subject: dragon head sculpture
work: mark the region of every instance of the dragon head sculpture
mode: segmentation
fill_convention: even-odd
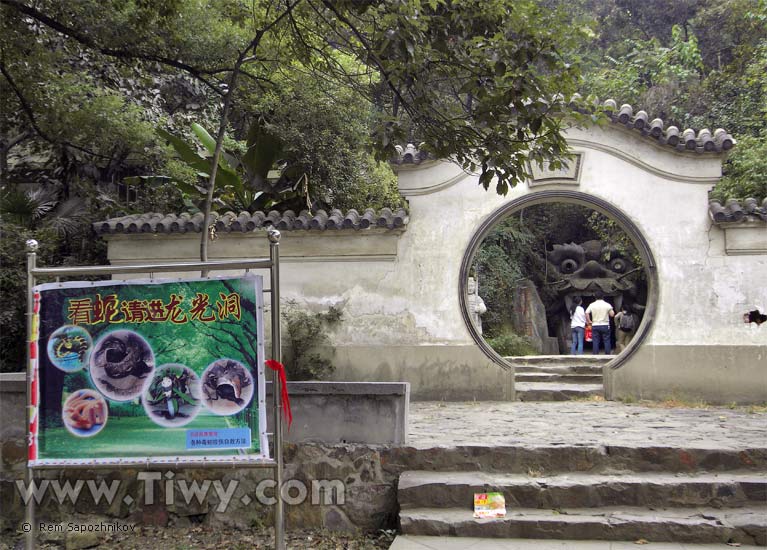
[[[631,276],[639,272],[639,266],[635,266],[632,259],[615,248],[603,246],[599,240],[591,240],[579,244],[574,243],[555,245],[547,257],[551,278],[556,279],[549,286],[565,301],[566,309],[570,311],[573,296],[593,296],[597,291],[601,291],[616,310],[620,309],[625,296],[630,295],[633,307],[637,308],[636,299],[637,292],[636,277]]]

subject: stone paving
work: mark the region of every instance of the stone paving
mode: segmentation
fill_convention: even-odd
[[[419,536],[398,536],[389,550],[541,550],[634,550],[638,548],[645,550],[709,550],[728,548],[733,547],[726,544],[704,544],[654,543],[645,543],[638,547],[636,542],[541,540],[507,539],[496,539],[465,537],[459,538]]]
[[[568,402],[416,402],[410,403],[409,434],[409,445],[418,448],[467,445],[482,446],[595,446],[606,445],[631,447],[660,446],[707,449],[714,448],[728,449],[767,448],[767,412],[751,412],[746,408],[730,409],[726,407],[692,408],[665,408],[615,402],[572,401]]]

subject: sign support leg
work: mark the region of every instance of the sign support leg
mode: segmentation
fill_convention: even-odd
[[[281,397],[281,387],[279,378],[275,372],[273,378],[274,412],[274,447],[276,498],[274,518],[275,538],[275,550],[285,550],[284,505],[282,493],[283,481],[283,475]],[[279,259],[279,248],[280,232],[275,229],[269,229],[268,236],[270,242],[271,278],[271,316],[272,338],[272,359],[278,362],[282,362],[281,350]]]
[[[27,462],[25,470],[25,487],[29,498],[25,507],[25,549],[31,550],[35,548],[36,536],[37,532],[35,518],[35,498],[34,491],[31,491],[31,485],[34,481],[34,473],[29,464],[29,448],[32,444],[30,429],[35,413],[32,406],[33,400],[31,383],[34,375],[32,368],[32,359],[30,347],[33,333],[34,309],[34,287],[36,283],[36,278],[33,272],[36,266],[36,252],[39,246],[37,241],[31,239],[26,242],[27,252],[27,320],[26,365],[26,412]]]

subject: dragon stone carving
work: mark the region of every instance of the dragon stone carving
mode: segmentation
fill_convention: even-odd
[[[630,256],[613,247],[608,247],[596,239],[581,243],[557,244],[546,256],[549,273],[549,288],[554,291],[556,298],[553,303],[548,304],[547,315],[560,341],[560,349],[566,349],[564,340],[569,332],[569,312],[572,306],[573,297],[581,296],[587,304],[597,291],[601,291],[617,312],[624,304],[632,311],[641,316],[644,310],[645,292],[643,285],[638,284],[641,266],[636,266]]]

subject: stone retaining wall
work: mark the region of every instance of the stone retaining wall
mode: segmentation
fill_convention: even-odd
[[[113,522],[184,526],[199,523],[245,528],[272,523],[272,506],[268,503],[274,494],[270,480],[271,472],[263,468],[211,469],[160,469],[144,470],[131,468],[116,470],[44,470],[36,473],[37,486],[45,481],[65,488],[67,481],[73,488],[80,479],[84,487],[74,505],[69,498],[59,503],[52,484],[36,509],[36,521],[50,523],[69,522],[78,517],[87,518],[86,523]],[[396,482],[401,468],[388,466],[386,458],[390,448],[361,445],[307,444],[286,444],[284,480],[288,496],[286,519],[288,528],[323,528],[340,531],[372,531],[395,528],[396,523]],[[16,530],[24,517],[24,504],[16,482],[24,476],[24,461],[6,461],[4,456],[3,468],[0,472],[0,533]],[[117,482],[114,500],[95,503],[87,483],[110,486]],[[200,488],[207,482],[209,489],[206,497],[199,500],[190,493],[188,501],[183,492],[196,481]],[[306,499],[300,502],[301,487],[306,487]],[[336,491],[324,491],[324,487],[334,487]],[[231,494],[230,500],[219,495]]]
[[[394,527],[396,519],[396,480],[401,468],[388,466],[386,456],[393,448],[380,443],[400,445],[406,442],[409,389],[407,384],[291,382],[289,386],[295,422],[286,436],[284,481],[292,498],[300,495],[300,486],[307,489],[306,501],[285,506],[288,527],[317,527],[345,531],[361,530],[368,531]],[[87,523],[116,521],[181,526],[201,522],[241,527],[272,523],[272,510],[267,501],[273,494],[272,485],[258,485],[271,478],[272,472],[263,468],[213,469],[160,469],[144,470],[131,468],[116,470],[43,470],[36,473],[36,480],[73,486],[80,480],[85,484],[75,505],[70,499],[57,503],[54,489],[49,491],[38,507],[37,520],[51,522],[70,521],[79,514],[87,516]],[[24,424],[25,383],[23,373],[0,374],[0,443],[2,447],[0,475],[0,532],[16,529],[24,516],[24,504],[16,482],[24,478],[26,452]],[[120,482],[111,504],[95,504],[87,486],[89,480],[94,484]],[[211,487],[202,502],[190,495],[188,503],[182,492],[196,481],[199,487],[207,481]],[[218,509],[222,501],[214,489],[217,482],[224,495],[230,487],[234,492],[225,509]],[[143,479],[152,474],[160,477],[156,480]],[[155,493],[149,504],[147,492]],[[322,490],[334,487],[338,492]]]

